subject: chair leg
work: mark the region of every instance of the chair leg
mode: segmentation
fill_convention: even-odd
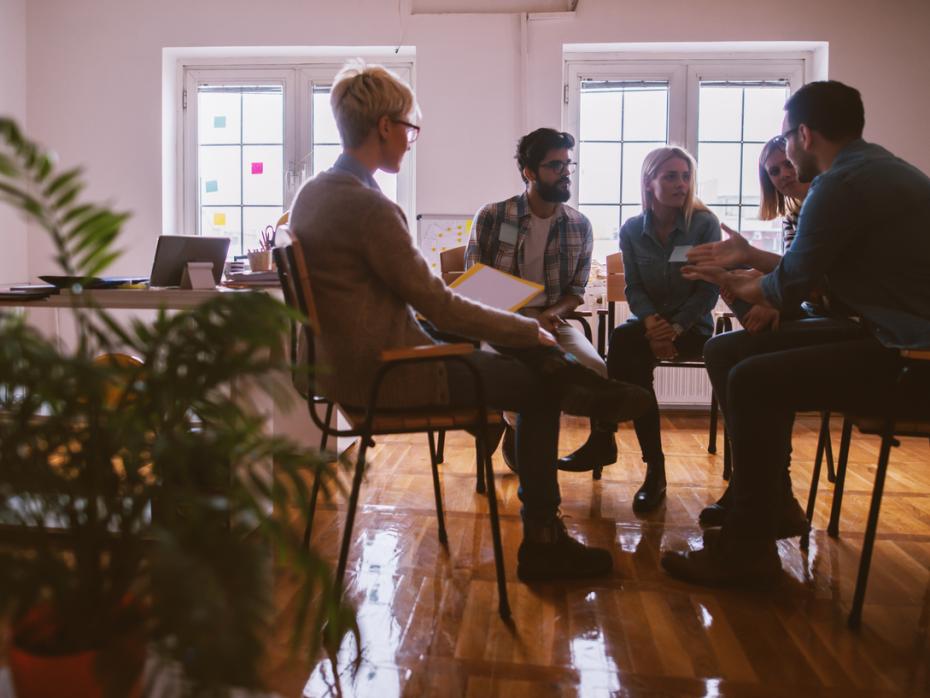
[[[839,531],[839,524],[850,445],[852,429],[852,422],[848,418],[844,418],[842,429],[840,448],[837,464],[837,471],[830,519],[827,531],[831,537],[838,537]]]
[[[440,543],[444,546],[448,546],[447,534],[445,526],[440,482],[438,468],[439,458],[433,432],[429,430],[428,437],[433,484],[438,523],[438,536]],[[440,440],[444,432],[440,431]]]
[[[806,515],[809,523],[813,517],[821,470],[826,446],[825,443],[830,439],[829,426],[829,412],[821,412],[821,423],[812,474],[812,478],[809,493]]]
[[[724,423],[723,441],[724,439],[724,461],[723,478],[725,481],[729,481],[732,475],[732,457],[727,426]]]
[[[883,436],[869,513],[853,600],[848,620],[849,628],[856,629],[861,625],[861,617],[877,526],[886,472],[891,448],[894,441],[893,436],[886,432]]]
[[[322,433],[320,447],[320,451],[325,451],[328,441],[329,434],[328,431],[331,425],[331,421],[332,419],[334,406],[332,402],[329,402],[326,409],[324,423],[325,427]],[[313,409],[312,405],[310,409]]]
[[[475,441],[476,463],[476,493],[484,495],[486,491],[485,473],[481,447],[482,440],[480,436],[476,434]]]
[[[438,430],[438,442],[436,456],[437,454],[437,463],[444,463],[444,451],[446,431],[443,429]]]
[[[821,413],[822,418],[821,427],[821,435],[823,439],[824,451],[827,467],[827,478],[829,483],[835,483],[836,475],[834,463],[832,444],[832,439],[830,429],[831,411],[826,411]]]
[[[368,446],[371,441],[370,435],[362,434],[360,439],[359,450],[348,507],[336,575],[336,586],[341,593],[355,518],[361,483],[365,467],[365,457]]]
[[[710,424],[709,428],[707,452],[711,454],[715,454],[717,450],[718,408],[718,406],[714,392],[712,390],[711,401]]]
[[[507,591],[503,552],[501,538],[499,517],[491,455],[486,453],[486,431],[485,434],[479,435],[477,447],[479,461],[483,461],[485,468],[487,482],[489,511],[499,598],[499,616],[506,621],[511,618],[511,611]]]
[[[303,538],[303,546],[305,549],[309,547],[312,531],[313,522],[315,514],[315,509],[320,487],[320,473],[318,470],[314,477],[310,498],[307,516],[307,521]]]

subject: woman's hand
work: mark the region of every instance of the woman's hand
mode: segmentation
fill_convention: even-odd
[[[645,335],[650,342],[655,341],[673,341],[678,335],[670,323],[661,316],[656,314],[646,318],[645,323]]]
[[[745,329],[752,334],[756,334],[764,331],[768,329],[775,331],[778,329],[780,320],[780,312],[773,308],[756,304],[746,313],[741,322]]]
[[[725,268],[732,268],[749,264],[751,246],[747,240],[738,232],[721,223],[721,229],[727,234],[728,238],[724,240],[695,246],[686,254],[690,264],[698,266],[709,266]]]

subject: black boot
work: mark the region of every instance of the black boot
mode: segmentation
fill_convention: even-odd
[[[572,538],[568,533],[561,518],[556,516],[550,521],[541,525],[526,524],[524,531],[524,539],[519,547],[517,575],[523,582],[583,578],[605,575],[611,572],[613,564],[612,556],[608,550],[586,546]]]
[[[505,427],[503,435],[503,441],[501,451],[504,461],[508,468],[514,473],[518,473],[515,440],[515,429],[505,422]]]
[[[644,483],[635,494],[632,507],[634,512],[643,513],[654,510],[664,500],[666,493],[666,480],[664,464],[664,460],[647,462],[647,469]]]
[[[615,436],[616,424],[604,423],[592,419],[590,434],[586,442],[574,452],[564,457],[559,459],[558,466],[559,470],[574,472],[584,472],[616,462],[618,454]]]
[[[728,486],[722,496],[715,503],[703,508],[699,515],[699,524],[704,527],[717,527],[722,526],[726,517],[727,510],[730,505],[731,493],[731,486]]]

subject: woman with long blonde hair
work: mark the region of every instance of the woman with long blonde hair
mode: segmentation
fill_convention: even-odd
[[[649,389],[653,399],[652,409],[633,421],[646,467],[645,481],[634,496],[633,510],[640,513],[656,508],[664,499],[666,487],[665,464],[661,441],[659,412],[653,387],[653,371],[660,360],[700,357],[703,345],[713,332],[712,310],[718,299],[718,287],[705,282],[685,280],[680,274],[684,258],[680,253],[671,259],[676,249],[721,240],[719,220],[695,197],[696,162],[687,151],[678,147],[664,147],[648,152],[643,164],[641,181],[643,213],[628,220],[619,231],[626,283],[626,298],[634,317],[612,331],[607,361],[609,376]]]

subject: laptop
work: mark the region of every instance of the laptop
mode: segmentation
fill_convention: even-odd
[[[216,284],[220,283],[231,239],[222,237],[209,237],[178,235],[162,235],[158,239],[149,282],[150,287],[159,287],[180,286],[183,272],[188,262],[211,262],[214,280]]]

